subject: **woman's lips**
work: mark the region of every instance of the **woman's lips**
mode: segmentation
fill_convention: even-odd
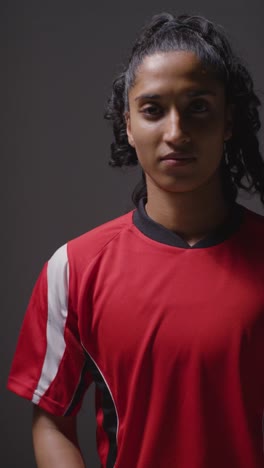
[[[179,160],[192,159],[196,159],[191,153],[181,152],[172,152],[160,158],[162,160]]]
[[[180,166],[192,163],[197,159],[190,154],[184,153],[176,153],[174,152],[160,158],[161,162],[166,165],[171,166]]]
[[[164,159],[161,161],[163,165],[170,166],[181,166],[190,164],[194,162],[195,162],[196,159],[194,158],[186,158],[184,159]]]

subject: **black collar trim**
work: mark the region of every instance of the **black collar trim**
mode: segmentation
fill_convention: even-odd
[[[145,210],[146,199],[141,197],[138,207],[133,214],[133,223],[143,234],[155,241],[172,246],[188,249],[193,249],[211,247],[216,245],[228,239],[232,234],[238,230],[244,219],[245,214],[245,210],[243,206],[237,203],[233,203],[230,208],[230,213],[225,223],[218,227],[197,243],[191,246],[182,238],[177,234],[161,225],[150,218],[147,214]]]

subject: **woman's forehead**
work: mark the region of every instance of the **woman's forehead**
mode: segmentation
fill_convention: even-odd
[[[191,84],[215,86],[219,86],[219,82],[212,71],[200,59],[193,51],[171,51],[169,52],[156,53],[145,57],[137,69],[133,88],[138,87],[142,87],[157,86],[171,82],[177,84],[189,82]]]

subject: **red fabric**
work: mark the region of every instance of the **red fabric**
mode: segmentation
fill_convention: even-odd
[[[46,334],[47,312],[47,262],[43,268],[36,283],[32,293],[29,306],[22,325],[18,341],[16,355],[13,361],[9,377],[9,385],[15,390],[20,390],[26,398],[31,399],[36,386],[36,383],[39,379],[46,350]]]
[[[68,243],[68,253],[70,269],[68,336],[66,351],[57,376],[40,403],[56,414],[56,403],[65,410],[75,386],[71,382],[75,358],[79,374],[83,356],[77,344],[79,339],[102,373],[111,391],[118,415],[117,451],[116,468],[172,467],[177,468],[258,468],[264,467],[262,420],[264,405],[264,251],[264,218],[247,210],[245,220],[239,230],[228,239],[213,247],[197,249],[184,249],[159,243],[145,236],[133,225],[131,212]],[[45,346],[43,316],[34,318],[31,305],[25,320],[9,380],[9,388],[28,399],[39,376]],[[103,415],[100,405],[101,399],[97,395],[98,451],[101,457],[102,467],[106,466],[108,443],[103,426]],[[38,294],[45,310],[45,284],[41,279],[43,286],[34,293],[36,306],[34,314],[38,314]],[[38,345],[32,344],[32,326],[38,320]],[[37,356],[32,366],[24,365],[27,359],[31,362],[30,354]],[[49,405],[48,398],[57,402]],[[70,353],[75,348],[74,357]]]

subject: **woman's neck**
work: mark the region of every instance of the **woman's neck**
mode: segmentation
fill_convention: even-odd
[[[223,223],[229,214],[229,205],[224,198],[220,179],[211,180],[206,184],[191,192],[171,192],[165,191],[156,186],[146,176],[148,199],[145,208],[148,216],[156,222],[173,231],[179,235],[191,245],[195,244],[213,230]]]

